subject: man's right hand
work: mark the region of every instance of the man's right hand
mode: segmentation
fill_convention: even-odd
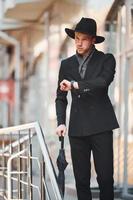
[[[65,125],[63,124],[59,125],[56,129],[56,134],[60,137],[61,136],[65,136],[66,132],[66,130],[67,130]]]

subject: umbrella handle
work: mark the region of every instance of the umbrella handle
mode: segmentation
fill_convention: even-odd
[[[64,149],[64,136],[60,136],[59,139],[59,140],[61,143],[61,149]]]

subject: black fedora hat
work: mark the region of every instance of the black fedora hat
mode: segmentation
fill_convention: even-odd
[[[74,30],[73,29],[65,28],[65,32],[66,32],[68,36],[74,39],[75,37],[75,32],[78,32],[87,34],[95,37],[96,39],[95,43],[100,43],[104,41],[106,39],[102,36],[98,36],[97,33],[97,25],[95,20],[91,18],[81,18],[81,19],[77,25],[76,26]]]

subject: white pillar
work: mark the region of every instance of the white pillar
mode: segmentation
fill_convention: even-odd
[[[18,42],[15,46],[15,81],[16,79],[15,84],[15,105],[14,120],[14,124],[17,125],[20,123],[20,47]]]
[[[129,60],[126,53],[128,49],[128,45],[130,41],[129,40],[129,28],[130,24],[129,24],[131,4],[131,0],[125,0],[126,10],[126,27],[125,42],[125,50],[124,59],[125,63],[124,68],[123,74],[124,73],[124,92],[124,121],[123,119],[124,125],[124,158],[124,162],[123,185],[123,197],[127,198],[128,199],[133,199],[133,195],[131,194],[129,194],[128,189],[129,185],[128,187],[128,136],[129,132],[128,127],[128,115],[129,117],[128,108],[128,93],[129,71]]]
[[[49,12],[46,12],[44,15],[44,29],[45,33],[44,31],[45,36],[44,36],[46,40],[46,45],[47,43],[46,48],[47,48],[45,52],[44,53],[44,62],[45,66],[44,64],[45,70],[45,84],[44,97],[45,113],[44,118],[45,116],[44,126],[44,130],[46,130],[46,133],[47,135],[50,128],[49,125],[49,119],[48,115],[49,107],[49,64],[50,44],[49,39],[50,35],[49,28],[50,24],[49,26]]]

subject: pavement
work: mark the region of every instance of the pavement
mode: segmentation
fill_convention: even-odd
[[[64,200],[77,200],[77,196],[76,192],[75,187],[74,185],[66,185],[65,190],[65,195]],[[92,194],[93,200],[99,200],[99,190],[96,188],[92,188]],[[116,189],[115,190],[115,199],[113,200],[122,200],[120,197],[120,191]]]

